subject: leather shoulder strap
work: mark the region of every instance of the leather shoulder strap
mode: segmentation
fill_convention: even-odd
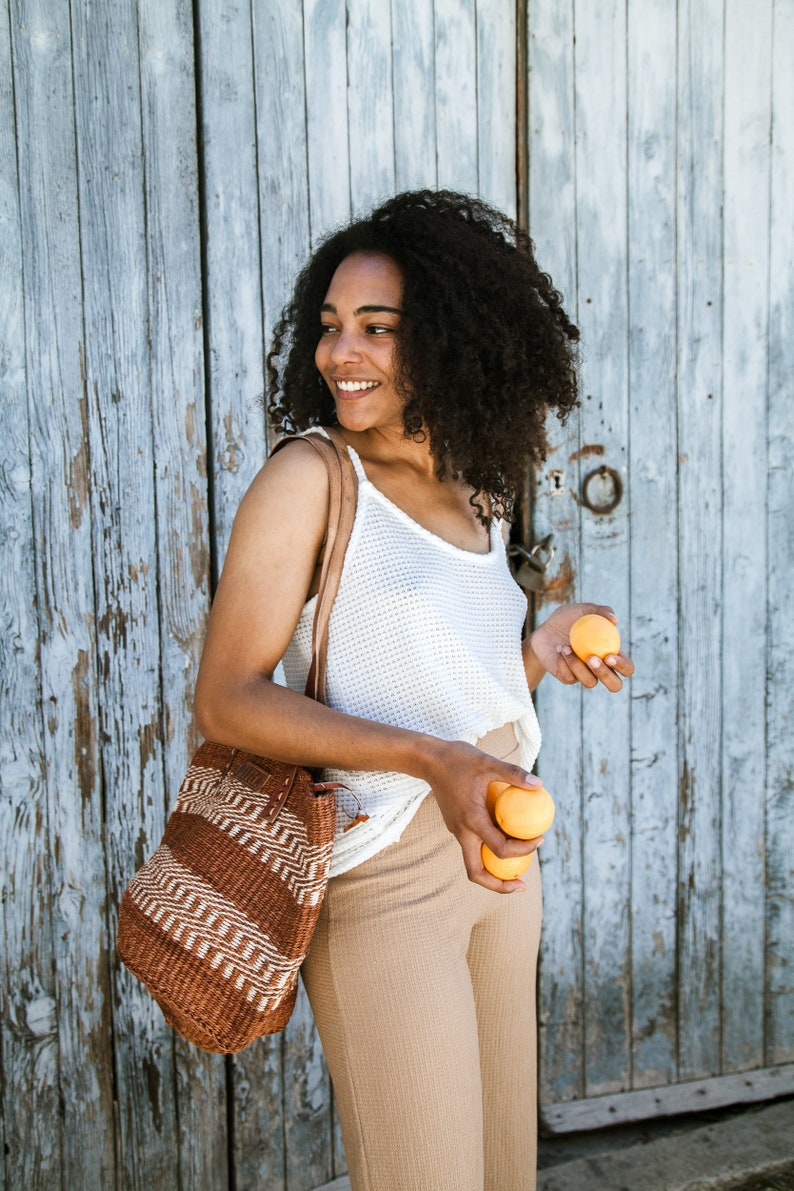
[[[322,457],[328,471],[329,485],[329,509],[327,533],[312,633],[312,658],[305,693],[320,702],[325,702],[325,682],[329,623],[331,611],[340,581],[345,553],[355,517],[357,498],[357,477],[343,437],[335,427],[326,427],[326,435],[315,433],[285,437],[276,444],[271,454],[292,440],[308,442]]]

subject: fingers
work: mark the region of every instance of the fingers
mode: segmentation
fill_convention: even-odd
[[[466,833],[466,837],[459,840],[462,850],[468,878],[474,883],[498,893],[505,894],[523,891],[526,887],[523,881],[519,878],[507,881],[495,877],[485,869],[482,863],[481,840],[472,833]],[[534,849],[540,841],[508,841],[502,836],[502,844],[521,844],[523,850],[517,854],[525,854],[529,851]],[[530,849],[530,842],[535,846]]]
[[[570,678],[557,676],[564,682],[577,681],[587,688],[592,689],[600,682],[609,692],[616,693],[622,689],[622,678],[632,676],[635,669],[634,664],[628,656],[622,653],[607,655],[603,660],[595,656],[589,657],[585,663],[576,656],[570,646],[564,644],[560,651],[560,668],[564,667]]]

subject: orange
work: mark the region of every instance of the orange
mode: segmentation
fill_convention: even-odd
[[[522,856],[505,859],[498,858],[484,842],[482,848],[482,862],[487,871],[496,877],[503,880],[512,880],[518,877],[526,871],[532,861],[532,853]]]
[[[602,659],[608,655],[619,652],[621,642],[619,632],[611,620],[597,614],[587,614],[575,621],[570,630],[570,644],[575,654],[583,661],[592,656],[596,656]]]
[[[501,793],[509,786],[509,783],[503,781],[495,780],[488,784],[486,799],[486,806],[490,816],[494,820],[494,811],[496,800]]]
[[[555,813],[555,804],[549,792],[542,786],[535,789],[525,789],[509,785],[497,798],[495,806],[495,817],[497,823],[507,835],[520,839],[534,839],[542,835],[552,824]]]

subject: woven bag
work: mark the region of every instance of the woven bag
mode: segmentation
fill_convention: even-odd
[[[267,759],[228,746],[205,742],[194,755],[158,848],[128,884],[120,903],[117,946],[121,959],[157,1000],[167,1021],[188,1040],[208,1051],[234,1054],[258,1037],[283,1030],[294,1008],[300,966],[308,950],[326,888],[336,821],[334,788],[318,783],[308,768]],[[320,435],[303,436],[322,456],[329,471],[329,524],[313,628],[312,661],[305,694],[324,702],[328,623],[355,514],[357,480],[340,434],[329,430],[330,440]]]

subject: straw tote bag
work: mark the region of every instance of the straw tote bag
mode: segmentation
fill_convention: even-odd
[[[194,1045],[218,1053],[235,1053],[258,1037],[283,1030],[295,1004],[299,969],[310,944],[325,891],[335,829],[335,789],[317,782],[310,769],[261,757],[228,746],[205,742],[194,755],[158,848],[128,884],[120,903],[117,946],[122,961],[149,990],[171,1025]],[[328,623],[355,514],[357,480],[342,437],[333,429],[327,438],[318,434],[300,436],[319,451],[328,469],[330,488],[328,531],[313,625],[312,660],[305,694],[324,702]]]

